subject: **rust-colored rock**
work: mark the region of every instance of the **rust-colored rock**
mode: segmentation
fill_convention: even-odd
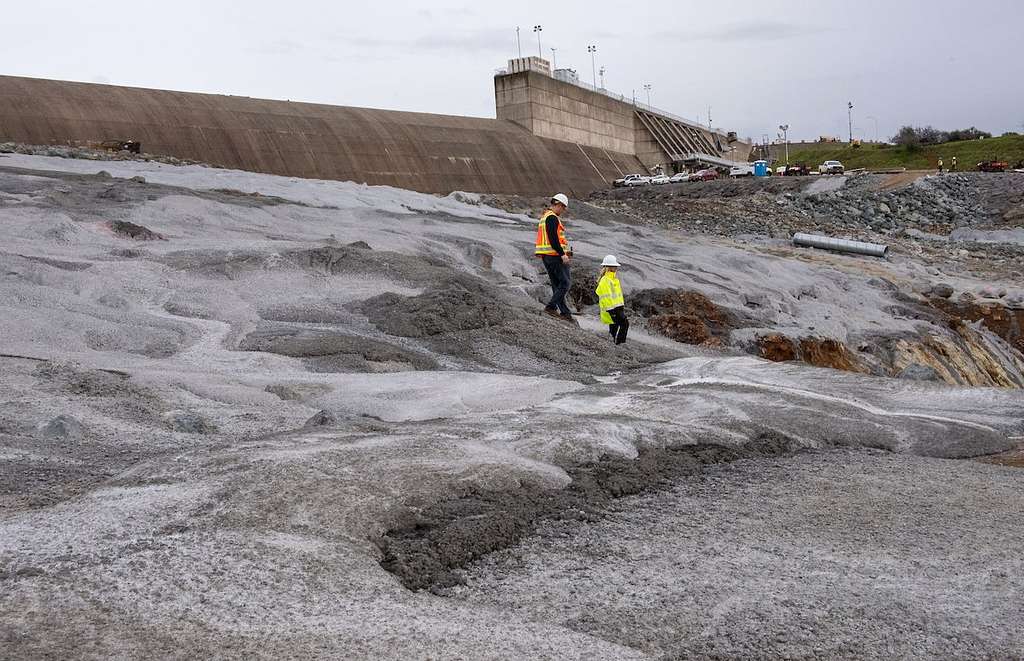
[[[820,367],[827,367],[847,371],[867,373],[869,371],[843,343],[831,338],[804,337],[800,339],[799,345],[801,358],[806,363]]]
[[[630,297],[628,302],[633,311],[644,317],[649,328],[679,342],[705,346],[722,346],[727,342],[730,331],[740,325],[735,315],[711,302],[705,295],[695,291],[668,289],[652,289],[638,291]]]
[[[942,311],[955,321],[959,320],[973,322],[980,320],[983,326],[1003,339],[1018,351],[1024,353],[1024,310],[1008,308],[1002,305],[994,303],[980,303],[973,301],[955,301],[932,297],[929,302],[932,306]]]
[[[797,360],[799,356],[797,347],[792,339],[784,335],[776,333],[757,337],[757,345],[760,356],[774,362],[780,362]]]
[[[804,337],[796,340],[780,333],[773,333],[757,337],[756,348],[761,357],[777,362],[800,360],[810,365],[863,373],[870,371],[845,344],[832,338]]]

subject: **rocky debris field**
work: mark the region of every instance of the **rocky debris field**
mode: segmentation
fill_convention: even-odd
[[[857,258],[863,270],[876,272],[879,285],[889,287],[897,304],[891,308],[896,316],[920,320],[917,337],[876,331],[863,334],[821,333],[819,326],[795,332],[774,320],[774,330],[745,330],[764,325],[764,311],[777,305],[755,293],[743,294],[747,315],[732,315],[731,345],[773,360],[802,360],[815,365],[908,378],[940,379],[951,383],[1022,385],[1017,375],[1024,328],[1024,274],[1020,269],[1024,252],[1024,178],[1017,173],[995,174],[970,173],[935,175],[905,173],[893,175],[860,174],[848,176],[733,179],[604,191],[591,196],[604,223],[617,216],[637,227],[659,227],[686,237],[703,236],[720,237],[774,254],[851,266],[850,259],[826,257],[818,251],[783,248],[796,231],[887,244],[891,255],[874,268],[871,259]],[[713,341],[701,326],[708,313],[686,315],[671,326],[668,334],[682,340],[688,334],[695,343],[721,343],[721,333]],[[980,328],[994,333],[1013,350],[979,348],[987,341],[973,334]],[[890,264],[912,265],[916,272],[894,277]],[[992,367],[1008,359],[1012,368],[1002,377]],[[981,360],[961,359],[971,353]]]
[[[1021,284],[909,251],[876,260],[797,249],[768,234],[696,233],[618,203],[574,201],[567,223],[574,248],[576,326],[541,314],[547,279],[532,253],[537,201],[457,193],[444,197],[338,182],[300,180],[195,166],[8,153],[0,162],[0,658],[671,658],[699,656],[926,656],[944,645],[960,657],[1012,657],[1022,650],[1015,542],[1020,537],[1021,471],[1010,467],[1024,435],[1020,317],[1008,312]],[[592,289],[600,258],[616,253],[634,326],[626,346],[613,345],[597,315]]]
[[[115,151],[79,146],[41,145],[30,145],[6,142],[0,144],[0,154],[16,154],[35,155],[71,159],[78,159],[96,161],[123,161],[152,162],[173,165],[205,165],[198,162],[166,155],[142,153],[137,154],[126,151]]]
[[[861,174],[851,176],[750,178],[611,190],[595,193],[591,198],[595,205],[633,218],[637,222],[693,233],[727,236],[765,236],[786,240],[799,231],[892,245],[894,251],[913,255],[929,265],[950,267],[1024,282],[1021,260],[1024,255],[1024,177],[1019,174],[949,173],[920,176]]]

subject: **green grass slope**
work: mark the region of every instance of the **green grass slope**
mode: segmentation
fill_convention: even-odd
[[[887,145],[863,145],[856,149],[842,144],[831,150],[790,150],[790,163],[807,163],[812,169],[826,160],[840,160],[847,169],[861,168],[876,169],[902,168],[913,169],[936,169],[939,157],[943,158],[945,167],[949,167],[952,157],[957,156],[959,170],[975,170],[978,162],[986,160],[1001,160],[1009,162],[1011,166],[1024,159],[1024,135],[1010,135],[988,139],[945,143],[940,145],[926,145],[913,150]]]

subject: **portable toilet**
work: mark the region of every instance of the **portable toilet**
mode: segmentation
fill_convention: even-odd
[[[768,162],[765,160],[758,160],[754,162],[754,175],[757,177],[764,177],[768,176]]]

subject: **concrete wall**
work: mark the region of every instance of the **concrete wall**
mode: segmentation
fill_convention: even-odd
[[[344,180],[396,186],[425,192],[446,193],[457,190],[546,196],[559,189],[577,197],[606,186],[623,171],[639,171],[640,164],[631,153],[584,149],[574,143],[537,137],[515,123],[497,120],[368,109],[0,76],[0,140],[39,144],[60,144],[133,138],[141,142],[144,151],[191,159],[231,168],[301,177]]]
[[[622,153],[634,153],[635,132],[633,107],[629,104],[553,78],[533,71],[494,77],[497,118],[514,121],[531,131],[534,135]]]
[[[649,171],[661,165],[668,174],[674,170],[669,156],[651,133],[636,116],[635,107],[631,101],[620,100],[534,71],[521,71],[517,73],[496,76],[494,80],[497,118],[518,123],[536,136],[617,152],[635,155],[643,167],[640,171]],[[744,162],[749,154],[749,145],[742,143],[732,143],[738,147],[735,158]],[[713,145],[715,140],[707,129],[686,123],[706,136]],[[716,155],[732,160],[733,155],[728,152]],[[704,151],[697,147],[685,151]]]

